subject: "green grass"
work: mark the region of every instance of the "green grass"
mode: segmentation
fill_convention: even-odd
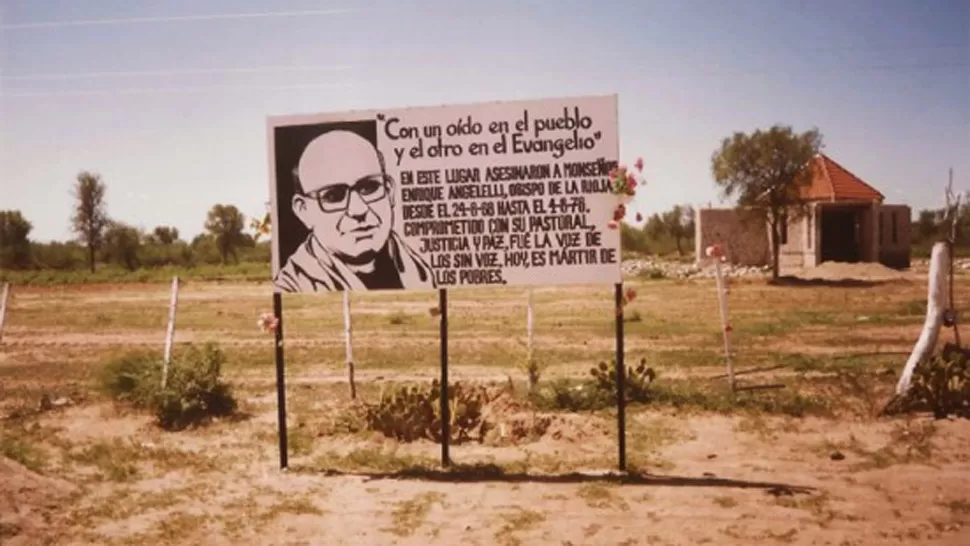
[[[390,473],[406,471],[426,471],[438,467],[438,461],[427,457],[397,453],[397,449],[386,450],[379,446],[371,446],[353,449],[343,454],[330,452],[318,456],[308,468],[314,471],[333,471]]]
[[[642,402],[628,401],[630,407],[672,408],[689,412],[707,412],[724,414],[741,413],[761,413],[799,417],[808,415],[831,416],[834,402],[820,395],[804,393],[803,389],[811,380],[790,378],[781,383],[786,388],[767,390],[740,390],[732,395],[725,380],[715,382],[692,379],[666,379],[661,376],[650,385],[648,400]],[[590,381],[574,379],[561,379],[544,386],[531,396],[532,401],[540,408],[553,411],[595,411],[607,409],[616,404],[612,394],[595,388]]]
[[[4,270],[0,271],[0,283],[9,282],[15,285],[40,286],[116,283],[122,284],[159,283],[170,283],[173,276],[178,276],[182,279],[201,281],[264,282],[269,280],[271,275],[269,262],[243,262],[238,264],[167,267],[146,268],[130,271],[117,266],[100,264],[92,274],[89,269],[65,270],[38,270],[16,271]]]
[[[7,427],[2,430],[2,437],[0,437],[0,456],[8,458],[35,472],[42,473],[47,466],[49,458],[48,453],[43,448],[38,446],[25,434],[19,433],[11,427]]]

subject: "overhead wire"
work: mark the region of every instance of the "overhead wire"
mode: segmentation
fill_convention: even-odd
[[[294,17],[339,15],[361,11],[355,8],[336,8],[338,9],[314,10],[298,10],[262,12],[207,14],[163,16],[154,16],[111,18],[78,20],[25,22],[0,24],[0,30],[21,30],[68,27],[97,26],[127,24],[140,24],[174,22],[184,22],[277,17]]]

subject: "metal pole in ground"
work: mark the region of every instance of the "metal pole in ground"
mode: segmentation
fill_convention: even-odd
[[[283,329],[282,304],[281,293],[273,293],[274,315],[277,322],[275,333],[275,357],[277,386],[280,465],[281,470],[285,470],[288,465],[287,438],[286,407],[284,362],[283,341]]]
[[[625,389],[626,379],[625,375],[624,322],[624,305],[623,282],[615,284],[616,330],[616,371],[617,393],[618,457],[618,467],[621,472],[626,472],[626,441],[625,434],[626,430],[625,409],[626,404],[625,395]]]
[[[442,466],[447,467],[451,464],[449,451],[450,437],[450,419],[448,391],[448,322],[447,289],[439,289],[440,328],[441,388],[440,400],[441,406],[440,410],[441,416],[441,454]]]

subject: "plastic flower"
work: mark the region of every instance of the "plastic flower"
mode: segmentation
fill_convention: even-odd
[[[632,287],[628,287],[626,290],[625,295],[625,299],[626,303],[630,303],[631,302],[636,298],[637,294],[636,290]]]
[[[279,322],[277,318],[271,313],[262,313],[257,323],[257,324],[260,329],[265,332],[274,332],[277,330]]]
[[[614,209],[613,220],[619,222],[625,216],[626,212],[626,208],[624,204],[620,204]]]
[[[627,193],[631,195],[635,194],[636,189],[637,185],[637,180],[635,176],[630,173],[627,178],[626,185]]]
[[[264,235],[268,236],[271,232],[271,217],[269,213],[266,213],[262,220],[260,220],[253,218],[250,222],[250,228],[254,230],[255,232],[254,240],[258,241],[260,237]]]

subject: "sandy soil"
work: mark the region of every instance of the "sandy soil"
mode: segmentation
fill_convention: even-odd
[[[26,406],[28,417],[4,420],[0,433],[0,544],[479,544],[630,544],[970,545],[970,421],[925,418],[797,417],[633,408],[628,412],[627,462],[646,471],[645,477],[617,474],[616,420],[612,413],[536,413],[509,395],[498,395],[488,410],[496,429],[483,441],[451,446],[452,470],[437,469],[441,446],[428,441],[403,444],[371,434],[344,432],[344,418],[354,404],[348,401],[340,362],[296,368],[288,374],[289,469],[279,471],[275,385],[271,363],[232,370],[229,378],[241,399],[241,416],[192,430],[168,434],[155,427],[150,416],[71,390],[94,373],[72,371],[127,347],[160,344],[159,332],[121,326],[128,315],[113,316],[114,328],[99,328],[95,322],[57,326],[17,321],[17,312],[35,311],[40,301],[83,309],[95,302],[166,302],[166,287],[123,287],[117,291],[41,289],[19,292],[0,355],[0,418]],[[794,335],[737,340],[743,350],[794,351],[823,355],[856,353],[869,347],[839,345],[848,333],[825,325],[807,325]],[[202,306],[225,300],[225,313],[260,308],[265,286],[187,285],[185,313],[201,313]],[[641,286],[642,309],[685,316],[709,313],[709,297],[692,295],[710,286],[648,289]],[[265,347],[267,338],[214,320],[211,329],[179,330],[179,340],[217,339],[238,349]],[[906,350],[923,317],[914,316],[912,325],[861,324],[853,335],[872,338],[872,346]],[[432,379],[438,370],[359,366],[356,379],[374,391],[393,382]],[[664,334],[660,340],[630,340],[639,347],[721,350],[715,330],[705,337],[692,333]],[[542,332],[541,346],[608,347],[611,342],[601,324],[568,335]],[[509,366],[458,365],[451,377],[496,383],[495,392],[521,371]],[[740,284],[734,288],[738,312],[756,313],[770,301],[794,299],[782,293]],[[924,287],[885,288],[884,315],[919,297]],[[541,290],[542,297],[560,296],[559,310],[584,303],[590,289]],[[520,311],[520,300],[496,298],[490,323],[498,325]],[[711,366],[664,370],[662,377],[710,377],[723,371],[717,361]],[[820,289],[794,296],[837,311],[844,300]],[[584,375],[590,363],[560,362],[548,375]],[[38,414],[37,389],[68,401]],[[501,332],[465,338],[483,350],[504,340]],[[392,344],[375,328],[354,333],[359,342]],[[295,338],[286,345],[341,344],[339,330],[329,339]],[[426,312],[425,301],[395,301],[394,307]],[[408,464],[425,469],[408,477],[394,472]],[[794,375],[791,369],[759,375],[765,379]],[[37,468],[27,468],[8,457],[35,459]],[[30,387],[28,399],[19,398],[21,387]]]

